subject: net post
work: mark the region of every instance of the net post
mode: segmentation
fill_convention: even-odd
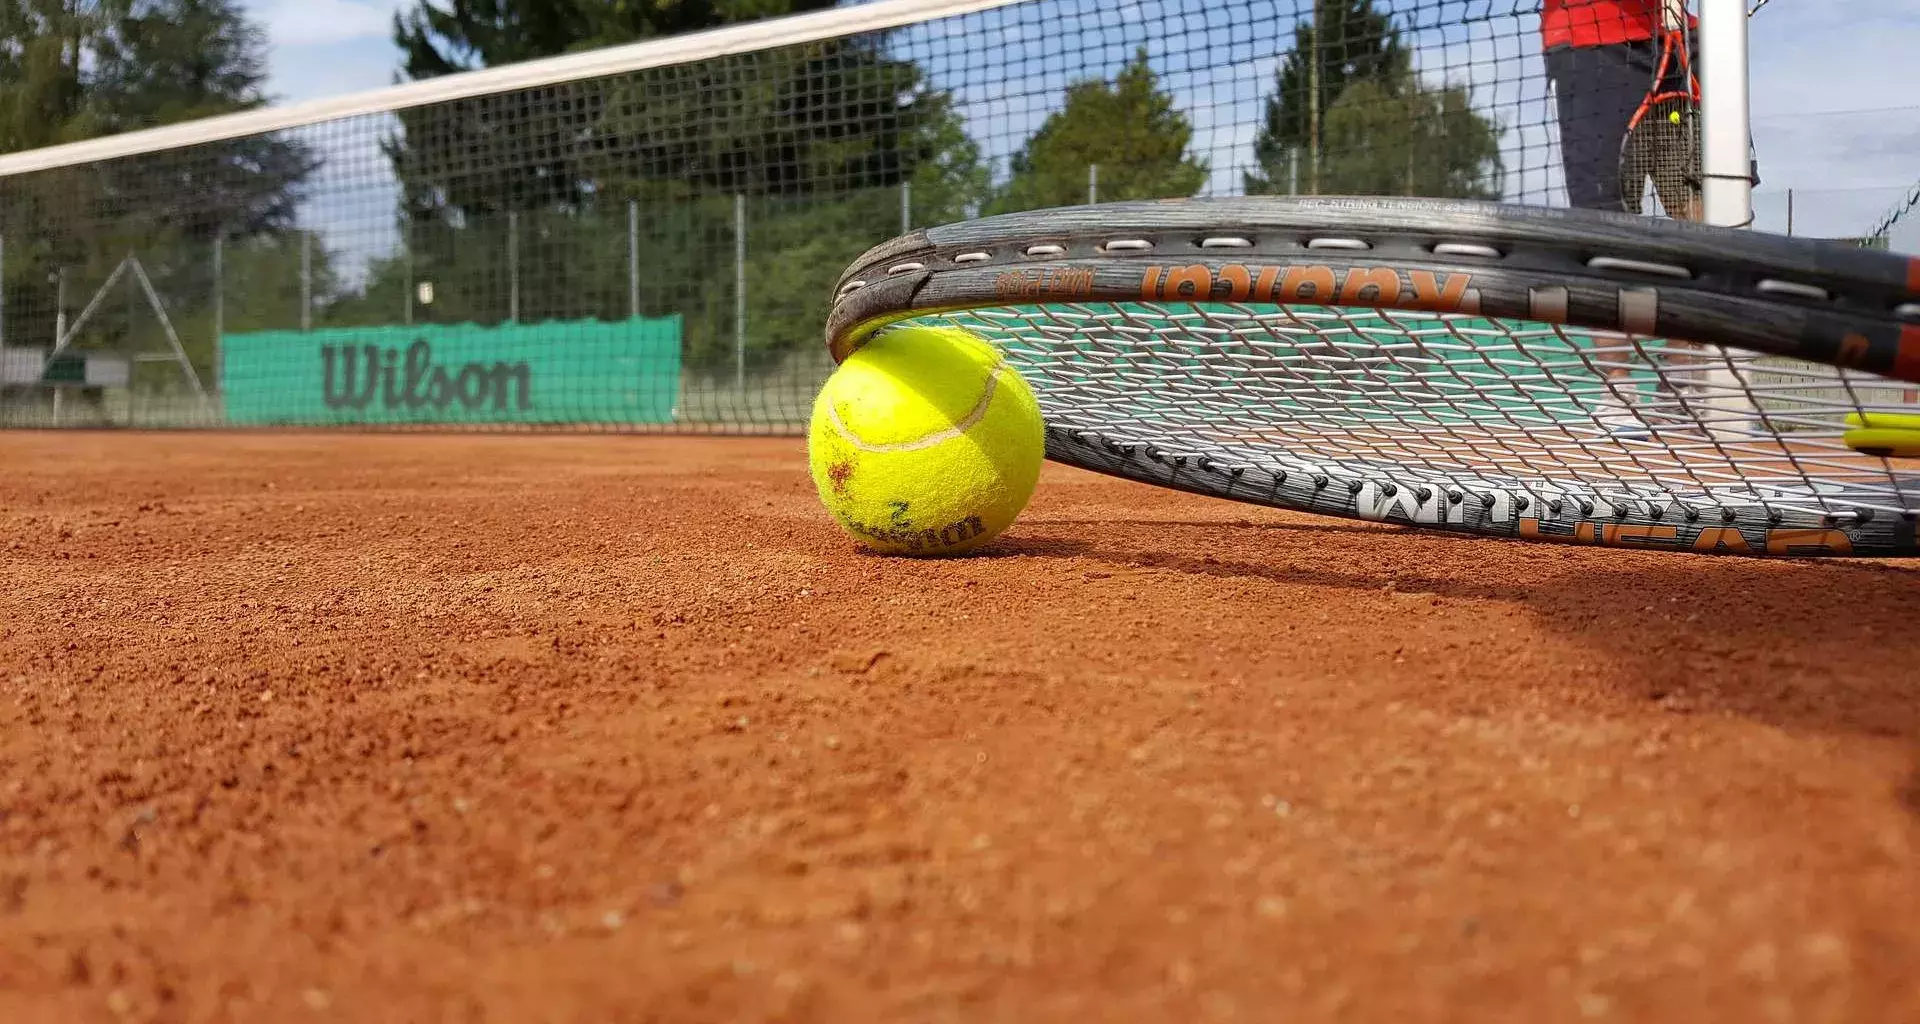
[[[125,296],[125,310],[127,329],[127,334],[124,343],[129,350],[129,355],[138,348],[138,341],[135,328],[137,317],[135,310],[138,297],[135,282],[129,280]],[[127,260],[134,260],[134,254],[130,250]]]
[[[735,350],[736,388],[744,394],[744,356],[746,336],[746,212],[745,197],[742,192],[734,195],[735,246]]]
[[[638,206],[636,200],[629,200],[627,206],[628,262],[628,298],[629,318],[638,319],[640,315],[639,288],[639,276]]]
[[[1753,220],[1748,65],[1748,22],[1746,0],[1702,0],[1700,13],[1703,210],[1707,224],[1747,228]]]
[[[900,205],[901,222],[900,233],[904,235],[911,232],[911,215],[912,207],[911,192],[912,186],[910,180],[903,180],[901,184]]]
[[[1088,178],[1088,205],[1098,204],[1098,164],[1090,164]]]
[[[1701,0],[1699,19],[1701,56],[1701,125],[1702,220],[1711,225],[1749,229],[1753,221],[1749,109],[1748,24],[1747,0]],[[1710,391],[1707,401],[1725,419],[1711,428],[1717,437],[1724,430],[1736,437],[1751,434],[1760,411],[1749,395],[1736,364],[1753,367],[1753,353],[1724,347],[1706,381]]]
[[[1288,171],[1289,177],[1288,194],[1294,196],[1299,195],[1299,147],[1288,147]]]

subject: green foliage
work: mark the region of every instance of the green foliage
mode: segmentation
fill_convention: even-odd
[[[1207,163],[1187,154],[1193,131],[1188,119],[1175,108],[1172,96],[1161,90],[1143,47],[1110,84],[1102,80],[1082,81],[1069,87],[1063,107],[1048,117],[1028,143],[1011,157],[1011,178],[987,208],[994,213],[1085,203],[1088,196],[1089,166],[1098,165],[1098,196],[1102,201],[1193,196],[1203,185],[1209,172]]]
[[[1502,168],[1497,136],[1490,124],[1471,108],[1465,88],[1428,89],[1405,85],[1397,91],[1377,80],[1352,82],[1328,112],[1325,127],[1326,148],[1321,167],[1322,180],[1333,193],[1358,195],[1397,195],[1453,198],[1498,199]]]
[[[884,59],[870,41],[828,41],[516,94],[482,97],[406,112],[388,151],[407,190],[407,215],[413,219],[585,205],[621,179],[691,179],[708,191],[751,192],[857,186],[861,159],[886,165],[921,118],[917,101],[896,109],[893,99],[918,88],[918,68]],[[446,10],[423,0],[411,13],[396,20],[396,44],[403,50],[403,73],[416,79],[829,6],[829,0],[689,0],[664,4],[629,0],[455,0]],[[834,168],[832,139],[869,139],[865,154],[850,154]]]
[[[75,140],[73,118],[82,105],[86,87],[81,75],[81,56],[98,23],[94,4],[85,0],[0,0],[0,151],[15,152]]]
[[[274,138],[248,138],[11,178],[0,192],[0,231],[8,240],[6,271],[8,344],[51,346],[65,282],[64,311],[72,318],[128,254],[138,256],[190,349],[210,361],[212,338],[187,339],[183,324],[210,323],[213,289],[211,250],[215,236],[226,236],[239,249],[289,236],[298,189],[315,167],[313,156],[296,143]],[[0,0],[0,150],[19,150],[248,109],[264,104],[264,38],[234,0]],[[142,346],[153,322],[142,298],[130,308],[116,303],[91,322],[82,347]]]
[[[1298,151],[1301,188],[1306,191],[1310,174],[1308,154],[1316,140],[1325,147],[1325,115],[1353,80],[1403,79],[1411,72],[1410,57],[1389,17],[1374,10],[1372,0],[1315,0],[1313,13],[1294,27],[1294,44],[1277,69],[1274,90],[1265,103],[1262,129],[1253,144],[1257,170],[1242,173],[1247,194],[1284,193],[1289,186],[1290,152]],[[1316,79],[1319,97],[1317,129],[1313,98]]]
[[[1320,194],[1398,194],[1454,198],[1497,198],[1504,171],[1499,151],[1499,127],[1472,109],[1464,86],[1430,87],[1421,82],[1391,17],[1376,10],[1374,0],[1316,0],[1313,15],[1295,27],[1294,45],[1281,62],[1254,146],[1256,169],[1243,173],[1244,189],[1249,195],[1287,193],[1297,170],[1299,191]]]
[[[520,318],[626,317],[632,308],[627,222],[629,205],[639,212],[638,298],[641,315],[684,314],[690,367],[698,371],[732,367],[735,350],[735,196],[748,204],[748,364],[771,363],[797,347],[816,345],[834,277],[859,252],[898,231],[901,188],[909,185],[917,223],[959,219],[985,199],[988,173],[948,94],[929,88],[919,65],[891,58],[873,36],[795,45],[513,95],[492,96],[403,112],[401,132],[386,147],[404,190],[400,218],[409,253],[372,267],[362,295],[343,299],[329,315],[361,321],[403,308],[409,280],[434,282],[435,302],[421,317],[491,323],[507,318],[517,282]],[[395,26],[411,77],[830,6],[829,0],[692,0],[643,4],[628,0],[457,0],[446,8],[423,3]],[[520,273],[509,276],[509,252],[518,252]],[[517,224],[518,247],[508,245],[509,224]]]
[[[726,24],[833,7],[838,0],[449,0],[416,0],[410,11],[395,16],[394,41],[403,53],[403,71],[408,79],[417,80],[480,67],[489,67],[710,28]]]
[[[299,230],[241,238],[226,245],[222,254],[223,268],[221,289],[224,330],[231,334],[297,327],[301,321],[303,259],[308,264],[309,286],[315,305],[315,322],[322,322],[327,301],[340,290],[339,273],[318,234]]]

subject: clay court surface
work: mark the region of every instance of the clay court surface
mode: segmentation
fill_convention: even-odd
[[[18,433],[0,440],[0,1020],[23,1021],[1279,1021],[1894,1021],[1920,1016],[1920,565],[1675,556],[1465,539],[1283,514],[1050,467],[1029,512],[988,555],[935,563],[860,555],[818,507],[798,440],[584,436]]]

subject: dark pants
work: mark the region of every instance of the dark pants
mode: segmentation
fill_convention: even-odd
[[[1544,52],[1546,69],[1556,97],[1564,178],[1572,207],[1622,211],[1621,145],[1629,120],[1651,88],[1660,53],[1653,42],[1636,42],[1596,47],[1555,47]]]

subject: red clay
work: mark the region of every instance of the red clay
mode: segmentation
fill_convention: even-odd
[[[1819,1021],[1920,1017],[1920,895],[1915,758],[1920,732],[1920,566],[1680,556],[1465,539],[1283,514],[1050,468],[1027,515],[985,555],[944,562],[861,555],[817,505],[800,441],[559,436],[163,435],[0,434],[0,1020],[120,1020],[962,1020]]]

